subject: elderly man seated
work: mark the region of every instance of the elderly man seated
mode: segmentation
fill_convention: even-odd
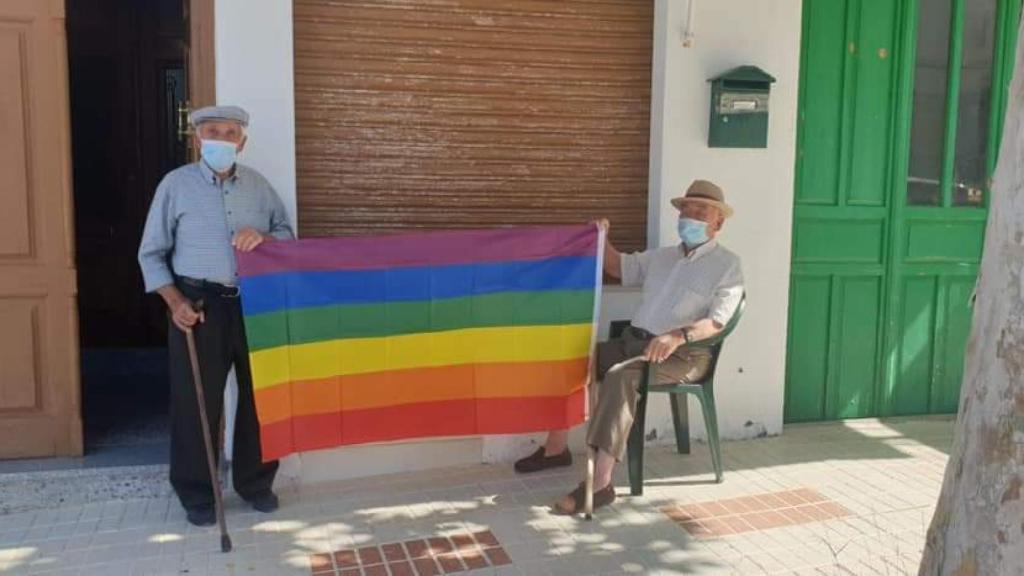
[[[621,280],[623,286],[642,286],[642,302],[624,335],[600,345],[597,352],[597,374],[601,380],[587,436],[587,444],[597,450],[594,484],[594,509],[606,506],[616,499],[611,481],[614,465],[623,458],[635,413],[643,367],[637,364],[609,373],[609,367],[639,354],[656,364],[657,382],[698,381],[708,370],[710,358],[708,350],[688,350],[683,344],[712,337],[721,330],[736,310],[744,292],[739,257],[715,241],[725,219],[732,215],[732,209],[725,203],[723,191],[710,181],[696,180],[683,196],[671,201],[679,211],[678,229],[680,245],[623,255],[609,243],[605,246],[604,269],[610,275]],[[531,455],[516,462],[515,471],[525,473],[572,464],[571,455],[567,448],[568,430],[550,431],[545,445]],[[573,515],[584,509],[584,487],[583,483],[554,505],[554,512]],[[600,223],[607,230],[607,220]]]

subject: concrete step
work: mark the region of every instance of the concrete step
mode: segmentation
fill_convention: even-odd
[[[166,498],[172,493],[168,480],[168,467],[165,463],[148,465],[118,466],[14,472],[0,473],[0,514],[10,514],[40,509],[59,508],[101,502],[150,498]]]

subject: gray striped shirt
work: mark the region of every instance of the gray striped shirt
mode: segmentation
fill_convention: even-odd
[[[173,283],[173,275],[203,279],[224,284],[237,284],[236,262],[231,240],[236,232],[248,227],[283,240],[294,238],[282,201],[267,180],[254,169],[238,164],[233,175],[221,182],[207,165],[200,161],[179,168],[167,174],[158,186],[148,214],[138,255],[147,293]]]

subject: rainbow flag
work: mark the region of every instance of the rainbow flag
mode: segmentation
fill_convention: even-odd
[[[595,225],[422,233],[268,243],[238,258],[242,299],[264,460],[275,459],[294,452],[362,443],[424,437],[529,432],[574,426],[584,420],[585,388],[595,333],[595,305],[599,300],[601,238]]]

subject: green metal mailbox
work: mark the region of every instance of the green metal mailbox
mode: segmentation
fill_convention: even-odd
[[[711,103],[708,147],[743,148],[767,148],[769,101],[770,86],[776,79],[756,66],[747,65],[735,68],[709,80],[711,84]]]

